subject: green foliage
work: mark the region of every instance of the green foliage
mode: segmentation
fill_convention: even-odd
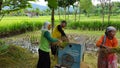
[[[102,5],[101,4],[99,4],[95,6],[95,5],[92,11],[93,11],[93,12],[95,15],[101,15],[102,14],[102,6],[104,7],[104,14],[108,14],[109,11],[109,4],[104,2],[104,1],[102,2],[103,3]],[[120,2],[112,2],[112,4],[111,4],[111,11],[112,11],[111,15],[113,14],[113,15],[117,15],[118,13],[120,13],[119,7],[120,8]],[[105,4],[104,3],[105,3]]]
[[[70,5],[72,5],[76,2],[80,0],[78,0],[67,0],[69,4]]]
[[[0,10],[1,8],[0,12],[1,14],[10,13],[8,12],[19,10],[27,7],[31,7],[30,3],[27,1],[36,1],[34,0],[1,0],[1,2],[0,7],[1,5]],[[5,8],[6,7],[8,8]]]
[[[111,52],[115,53],[120,54],[120,47],[115,48],[111,49]]]
[[[90,11],[92,7],[92,3],[91,0],[80,0],[80,7],[86,11],[89,12],[89,9]]]
[[[41,16],[37,18],[35,17],[36,18],[32,18],[21,16],[23,17],[4,17],[4,18],[0,23],[0,37],[4,37],[18,34],[23,33],[28,31],[32,31],[36,30],[41,29],[42,23],[46,21],[50,21],[50,16]],[[89,30],[103,30],[108,26],[107,17],[106,15],[105,18],[105,23],[101,23],[101,17],[99,16],[93,16],[89,17],[89,18],[83,15],[81,15],[81,19],[79,23],[79,21],[75,22],[74,22],[73,18],[75,17],[72,15],[70,15],[70,17],[69,22],[67,19],[68,24],[67,28],[74,29]],[[120,23],[119,16],[120,18],[119,14],[118,16],[111,16],[111,24],[109,25],[112,25],[116,27],[118,31],[119,29],[120,31]],[[55,25],[59,24],[60,21],[58,16],[55,16],[56,20],[55,18]],[[61,20],[64,20],[63,16],[62,18],[61,16]]]
[[[100,21],[93,21],[95,22],[89,21],[85,21],[81,22],[72,22],[68,24],[68,28],[76,29],[87,30],[105,30],[108,25],[108,24],[105,20],[105,23],[101,23]],[[118,25],[120,25],[120,21],[111,21],[111,24],[109,24],[117,28],[117,30],[120,30],[120,26]]]
[[[71,6],[69,5],[74,5],[75,1],[76,2],[80,0],[58,0],[58,6],[64,8]]]
[[[58,0],[58,6],[64,8],[70,5],[69,2],[70,1],[64,0]]]
[[[24,33],[24,32],[36,30],[41,29],[42,23],[43,22],[35,21],[37,22],[33,21],[24,21],[18,22],[16,21],[15,23],[9,22],[9,24],[2,24],[0,27],[0,37],[5,36],[7,36],[15,34]]]
[[[48,5],[50,9],[51,8],[52,10],[52,8],[57,9],[57,4],[58,6],[57,0],[46,0],[44,1],[48,1]]]

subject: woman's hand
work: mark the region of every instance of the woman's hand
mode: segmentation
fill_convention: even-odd
[[[61,37],[61,40],[64,42],[69,42],[69,40],[66,36],[62,36],[64,37]]]
[[[103,43],[101,46],[100,44],[100,48],[107,48]]]
[[[101,50],[102,52],[107,54],[108,53],[112,53],[111,50],[112,48],[109,47],[104,45],[100,45]]]
[[[61,46],[62,41],[60,40],[59,39],[56,43],[56,46]]]
[[[56,42],[52,42],[51,45],[54,46],[60,46],[62,42],[63,41],[59,40]]]
[[[58,40],[59,43],[62,43],[62,40]]]
[[[108,53],[111,53],[111,48],[107,48]]]

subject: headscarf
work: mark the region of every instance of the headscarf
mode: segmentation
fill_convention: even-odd
[[[106,28],[105,36],[106,35],[108,35],[108,32],[111,31],[116,31],[116,28],[112,26],[110,26]]]
[[[108,32],[112,30],[116,31],[116,28],[112,26],[108,26],[110,27],[107,27],[106,32]]]
[[[44,22],[44,23],[41,29],[43,31],[49,31],[48,26],[49,24],[50,26],[50,22]]]

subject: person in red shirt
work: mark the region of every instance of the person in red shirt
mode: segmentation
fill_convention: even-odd
[[[117,68],[117,55],[115,53],[111,52],[111,49],[114,48],[118,47],[118,41],[116,37],[115,38],[116,32],[116,28],[112,26],[110,26],[106,28],[105,35],[104,35],[96,42],[96,46],[99,47],[98,63],[98,68]]]

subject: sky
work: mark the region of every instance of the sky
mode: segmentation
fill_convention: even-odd
[[[43,0],[38,0],[35,2],[30,1],[30,3],[34,3],[40,5],[47,6],[47,2],[46,2]]]
[[[37,0],[37,2],[29,2],[32,3],[39,4],[40,5],[47,6],[47,2],[46,2],[43,0]],[[94,5],[101,3],[97,0],[92,0],[93,5]],[[110,0],[113,1],[119,1],[120,3],[120,0]]]
[[[93,5],[95,5],[100,4],[99,0],[92,0]],[[120,0],[110,0],[113,2],[120,2]]]

